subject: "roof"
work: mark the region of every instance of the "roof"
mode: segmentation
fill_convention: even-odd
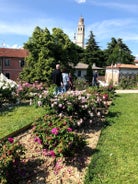
[[[0,48],[0,57],[13,57],[20,58],[24,58],[28,56],[28,51],[25,49],[19,49],[5,48]]]
[[[138,63],[138,60],[134,60],[134,63]]]
[[[88,68],[88,64],[80,63],[79,63],[74,67],[77,69],[87,69]]]
[[[93,70],[100,70],[105,68],[98,67],[94,65],[92,67]]]
[[[138,66],[133,64],[117,64],[113,66],[108,66],[105,68],[109,69],[113,69],[111,68],[116,69],[138,69]]]
[[[89,65],[87,64],[82,63],[78,63],[75,67],[77,69],[87,69]],[[99,67],[98,67],[94,64],[92,67],[93,70],[95,70],[104,69]]]

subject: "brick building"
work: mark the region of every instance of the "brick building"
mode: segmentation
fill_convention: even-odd
[[[23,67],[25,63],[24,62],[26,61],[24,61],[28,54],[28,51],[24,49],[20,49],[4,48],[0,48],[0,73],[2,73],[8,78],[12,80],[16,81],[18,77],[20,72],[21,72]]]

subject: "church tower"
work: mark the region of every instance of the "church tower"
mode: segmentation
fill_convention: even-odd
[[[76,39],[76,44],[81,47],[84,48],[84,41],[85,31],[84,18],[80,17],[78,24],[77,32]]]

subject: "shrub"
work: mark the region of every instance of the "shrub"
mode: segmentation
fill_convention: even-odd
[[[46,155],[55,156],[70,156],[74,154],[74,153],[86,144],[85,141],[84,137],[79,135],[73,131],[71,127],[72,123],[72,119],[69,117],[60,117],[56,115],[46,115],[42,118],[41,118],[35,122],[34,127],[34,131],[35,137],[36,135],[35,141],[42,145]]]
[[[122,89],[131,89],[135,87],[136,87],[137,83],[137,76],[131,75],[124,76],[126,75],[122,76],[120,80],[119,85]]]
[[[0,79],[0,107],[5,103],[15,103],[16,101],[16,91],[17,85],[16,83],[12,81],[7,79],[8,80],[4,79]]]
[[[19,166],[21,161],[21,157],[24,155],[25,151],[25,148],[18,142],[13,140],[15,139],[11,138],[8,138],[8,140],[0,142],[0,183],[3,184],[18,184],[19,181],[21,177],[22,173],[20,171]]]
[[[44,83],[41,83],[37,82],[37,81],[32,84],[27,82],[21,81],[20,81],[18,85],[17,92],[16,90],[17,95],[20,100],[24,100],[24,99],[26,100],[27,98],[27,100],[31,98],[33,98],[38,94],[42,92],[45,88],[46,87],[42,84]]]
[[[84,90],[89,87],[89,83],[85,80],[87,79],[79,78],[74,81],[74,85],[76,90]]]

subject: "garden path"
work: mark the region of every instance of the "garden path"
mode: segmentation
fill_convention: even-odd
[[[86,137],[87,145],[80,153],[76,154],[73,158],[69,158],[68,160],[65,160],[65,158],[60,158],[55,166],[55,159],[44,155],[41,150],[41,146],[36,143],[34,143],[34,138],[31,129],[20,135],[16,137],[21,143],[25,145],[26,149],[27,149],[25,157],[25,170],[27,170],[27,172],[24,179],[20,184],[68,184],[72,183],[75,184],[83,184],[84,179],[87,168],[91,160],[92,156],[95,152],[98,141],[101,131],[101,124],[95,124],[94,126],[89,129],[85,133]]]
[[[138,90],[134,90],[128,89],[130,90],[116,90],[116,93],[121,93],[119,94],[124,93],[138,93]]]

